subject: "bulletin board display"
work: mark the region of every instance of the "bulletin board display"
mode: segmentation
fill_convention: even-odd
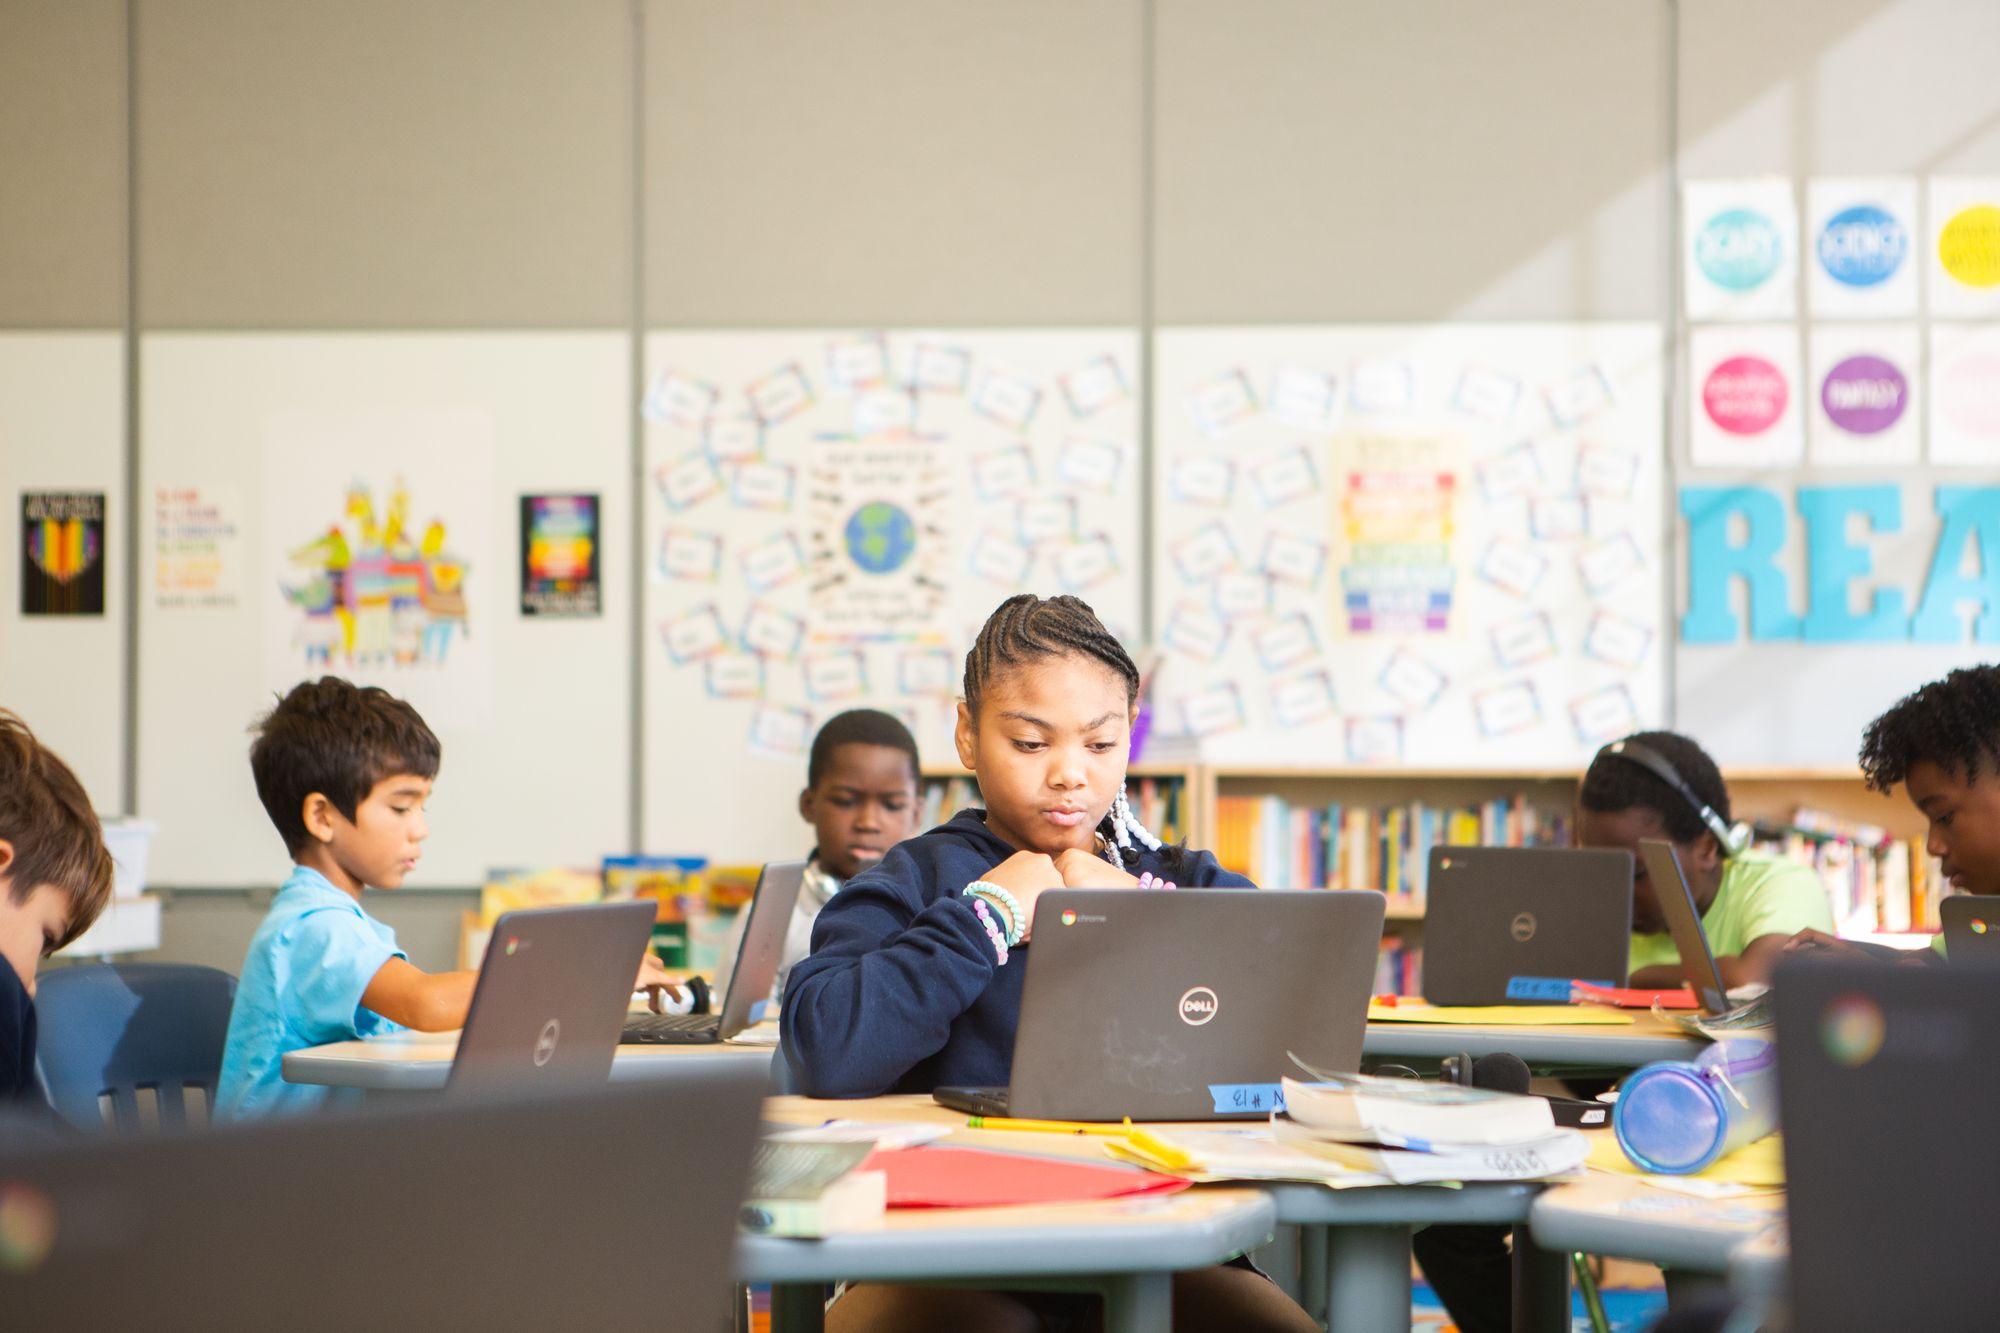
[[[1581,764],[1605,741],[1663,720],[1668,560],[1663,529],[1662,331],[1651,323],[1162,329],[1156,340],[1153,623],[1160,662],[1149,699],[1162,734],[1190,737],[1205,760],[1235,765],[1501,770]]]
[[[615,500],[630,493],[630,341],[616,332],[457,334],[156,334],[142,339],[142,563],[139,770],[140,812],[158,825],[152,856],[154,883],[192,887],[270,886],[286,873],[285,852],[256,796],[247,757],[252,723],[298,680],[330,673],[386,688],[415,705],[443,742],[443,762],[429,810],[431,837],[409,887],[478,885],[492,868],[592,864],[629,844],[631,690],[630,525]],[[588,529],[579,526],[576,499],[590,497]]]
[[[643,399],[646,586],[642,652],[645,700],[644,840],[648,850],[756,861],[801,850],[770,845],[771,831],[804,783],[809,742],[824,720],[849,707],[879,707],[906,720],[927,763],[948,763],[964,654],[989,612],[1014,592],[1073,593],[1089,601],[1112,630],[1135,645],[1141,629],[1138,337],[1133,329],[900,330],[654,332],[647,340]]]

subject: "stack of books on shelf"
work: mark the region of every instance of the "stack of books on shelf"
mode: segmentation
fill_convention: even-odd
[[[1758,826],[1756,846],[1813,868],[1826,887],[1837,930],[1842,934],[1936,932],[1940,927],[1938,902],[1948,891],[1937,860],[1926,852],[1923,838],[1898,839],[1880,827],[1802,807],[1794,810],[1789,824],[1781,827]]]
[[[1147,828],[1168,843],[1177,842],[1184,836],[1186,780],[1176,777],[1132,777],[1127,781],[1127,797],[1134,813]],[[970,776],[928,777],[922,785],[919,830],[927,830],[951,819],[959,810],[983,805],[976,783]]]
[[[1419,802],[1390,806],[1295,806],[1276,796],[1224,796],[1217,799],[1216,853],[1224,867],[1244,873],[1264,887],[1374,889],[1389,895],[1392,910],[1421,910],[1425,899],[1429,851],[1437,845],[1545,846],[1569,843],[1570,816],[1538,809],[1520,794],[1470,807],[1444,808]]]

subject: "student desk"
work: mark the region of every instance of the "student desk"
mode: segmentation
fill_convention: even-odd
[[[1026,1290],[1086,1290],[1103,1295],[1105,1333],[1155,1333],[1170,1326],[1172,1273],[1214,1265],[1271,1239],[1275,1212],[1268,1196],[1252,1188],[1192,1190],[1169,1196],[1027,1207],[894,1210],[879,1228],[810,1240],[744,1236],[738,1239],[737,1276],[741,1281],[773,1283],[773,1333],[819,1333],[826,1286],[840,1280],[969,1285]]]
[[[445,1088],[456,1049],[457,1031],[434,1033],[410,1032],[323,1045],[285,1053],[281,1069],[285,1081],[367,1089],[371,1095],[435,1092]],[[777,1048],[770,1044],[716,1043],[693,1045],[620,1045],[611,1068],[611,1081],[667,1077],[719,1061],[772,1060]]]
[[[1433,1187],[1371,1187],[1337,1190],[1305,1183],[1255,1182],[1253,1188],[1272,1203],[1276,1222],[1302,1227],[1302,1301],[1311,1315],[1343,1333],[1408,1330],[1410,1303],[1410,1233],[1413,1227],[1435,1223],[1524,1224],[1541,1185],[1529,1183],[1479,1183],[1456,1189]],[[822,1100],[780,1096],[766,1101],[765,1118],[782,1124],[811,1125],[834,1119],[910,1122],[953,1125],[952,1144],[1108,1161],[1097,1136],[967,1129],[965,1113],[945,1109],[924,1095],[893,1095],[860,1100]],[[1527,1291],[1532,1292],[1524,1328],[1558,1330],[1568,1329],[1567,1257],[1521,1244]],[[867,1277],[880,1272],[842,1272],[835,1264],[822,1271],[824,1276]],[[1221,1187],[1203,1186],[1191,1193],[1200,1198]]]
[[[1511,1052],[1536,1068],[1589,1068],[1615,1072],[1631,1070],[1656,1060],[1692,1060],[1709,1042],[1647,1012],[1638,1011],[1633,1025],[1501,1026],[1419,1023],[1369,1022],[1364,1041],[1364,1056],[1375,1063],[1413,1057],[1430,1061],[1462,1053],[1475,1057],[1494,1052]]]
[[[1534,1202],[1529,1226],[1537,1246],[1564,1252],[1581,1251],[1656,1264],[1670,1273],[1670,1296],[1678,1300],[1692,1288],[1717,1285],[1745,1244],[1783,1226],[1785,1194],[1773,1192],[1708,1199],[1657,1187],[1637,1177],[1593,1170],[1582,1180],[1551,1187]]]

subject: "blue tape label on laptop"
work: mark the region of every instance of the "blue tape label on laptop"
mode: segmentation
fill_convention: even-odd
[[[1270,1112],[1284,1109],[1282,1085],[1278,1083],[1261,1084],[1207,1085],[1213,1100],[1213,1109],[1216,1114],[1235,1113]]]
[[[1507,1000],[1568,1002],[1571,995],[1572,980],[1568,978],[1517,976],[1509,980],[1505,993]],[[1586,983],[1608,989],[1616,987],[1617,982],[1590,980]]]

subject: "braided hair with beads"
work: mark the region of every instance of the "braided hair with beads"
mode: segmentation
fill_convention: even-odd
[[[1139,670],[1127,650],[1105,627],[1088,604],[1069,594],[1046,598],[1024,593],[1006,599],[988,618],[965,659],[963,690],[966,707],[976,720],[985,685],[1005,670],[1055,657],[1075,655],[1092,659],[1120,675],[1126,683],[1128,708],[1137,700],[1141,682]],[[1165,846],[1133,813],[1122,782],[1103,827],[1105,859],[1122,869],[1126,860],[1135,860],[1143,849],[1162,853],[1170,873],[1180,873],[1181,848]]]
[[[1903,698],[1866,727],[1858,760],[1869,788],[1886,792],[1907,779],[1911,766],[1927,760],[1968,783],[1978,778],[1984,764],[2000,774],[2000,665],[1982,665],[1954,670]]]

